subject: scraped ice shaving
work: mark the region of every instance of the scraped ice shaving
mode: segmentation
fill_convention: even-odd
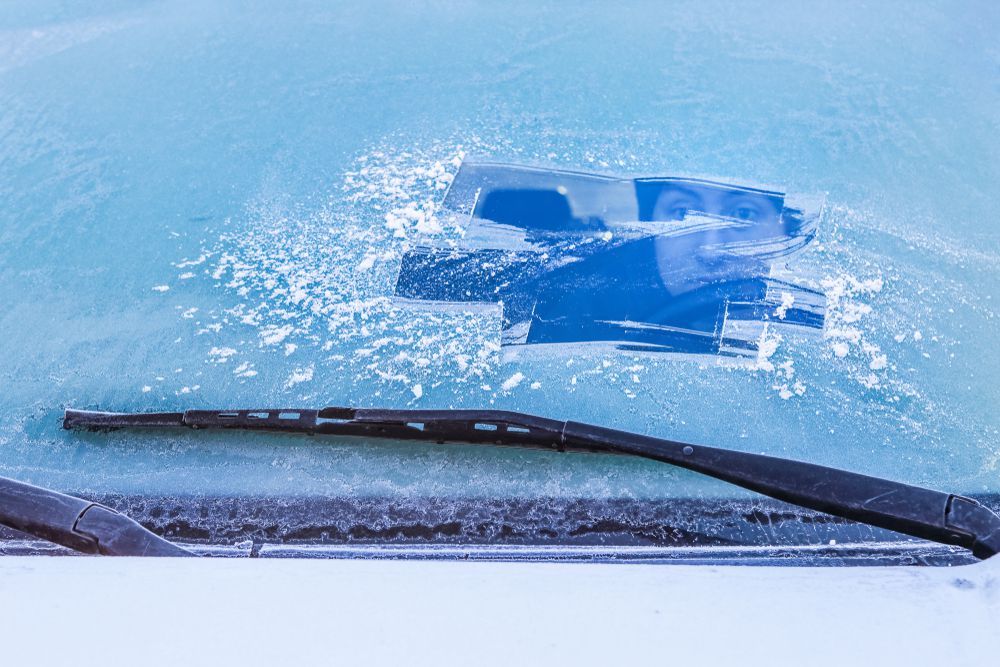
[[[865,387],[870,389],[879,388],[881,385],[879,379],[877,375],[873,373],[868,374],[859,378],[859,382]]]
[[[257,376],[257,371],[253,369],[252,365],[248,362],[244,362],[238,366],[234,369],[233,374],[239,377],[243,377],[247,378]]]
[[[346,173],[339,189],[319,211],[303,213],[266,200],[251,206],[249,223],[222,235],[216,247],[206,249],[202,256],[215,262],[208,273],[238,299],[236,304],[221,314],[225,324],[252,327],[263,347],[280,346],[322,345],[324,352],[343,345],[372,360],[367,369],[375,379],[400,376],[400,367],[421,364],[430,372],[460,354],[468,359],[457,367],[466,375],[481,376],[495,361],[496,354],[478,355],[483,343],[469,337],[494,330],[496,317],[470,313],[447,315],[402,312],[389,297],[403,246],[391,237],[383,224],[387,211],[401,219],[400,229],[407,233],[437,233],[437,208],[462,156],[461,149],[441,144],[424,151],[396,152],[382,149],[360,157],[356,168]],[[412,358],[398,359],[398,352],[415,352]],[[442,326],[448,333],[430,333]]]
[[[290,388],[298,384],[310,381],[313,379],[314,370],[312,366],[310,366],[303,368],[296,368],[288,378],[285,384],[285,388]]]
[[[796,372],[794,361],[789,355],[789,351],[779,357],[778,353],[785,339],[770,326],[766,323],[757,342],[757,355],[756,360],[749,370],[773,374],[773,381],[771,387],[784,400],[788,400],[796,396],[803,396],[806,392],[806,384],[802,381],[795,378]]]
[[[853,374],[859,383],[868,388],[877,388],[881,386],[879,376],[871,371],[881,371],[889,367],[889,361],[878,345],[868,340],[859,323],[874,312],[872,306],[862,300],[873,296],[883,289],[882,277],[860,280],[849,274],[826,278],[821,282],[827,301],[827,325],[823,335],[829,342],[830,349],[837,358],[846,358],[854,349],[861,353],[860,357],[867,360],[867,365],[863,370],[859,368]]]
[[[160,293],[165,292],[169,290],[171,288],[167,285],[158,285],[151,288],[153,291],[162,292]]]
[[[869,361],[869,368],[872,370],[880,370],[886,368],[888,365],[888,359],[886,355],[882,354],[880,349],[877,345],[864,341],[861,345],[863,351],[868,355]]]
[[[180,268],[184,268],[199,265],[203,263],[207,260],[209,255],[205,253],[201,253],[199,257],[193,260],[188,260],[186,259],[174,264],[175,267]]]
[[[505,392],[509,392],[518,386],[525,378],[524,374],[520,372],[516,372],[501,384],[501,390]]]
[[[774,365],[770,360],[777,350],[782,338],[778,333],[771,331],[766,325],[758,341],[758,352],[756,362],[756,368],[760,370],[770,371],[774,371]]]
[[[426,199],[420,202],[410,202],[402,206],[397,207],[385,214],[385,226],[393,232],[394,237],[406,239],[408,231],[412,230],[420,234],[431,235],[439,234],[444,231],[437,218],[438,205],[431,199]]]
[[[277,326],[271,325],[263,328],[259,333],[260,340],[263,345],[277,345],[281,343],[292,333],[294,329],[291,325]]]
[[[227,347],[212,347],[209,353],[211,360],[215,363],[226,363],[230,358],[238,352],[235,348]]]
[[[412,386],[411,391],[415,399],[420,399],[423,395],[423,389],[422,385],[418,383]]]
[[[343,187],[351,201],[374,203],[383,211],[383,223],[386,229],[392,232],[394,238],[405,239],[414,232],[424,235],[438,235],[444,231],[438,216],[441,197],[454,177],[454,171],[461,162],[464,153],[459,146],[453,155],[424,164],[392,158],[385,151],[376,151],[359,159],[360,165],[358,169],[345,173]],[[405,157],[413,157],[408,152]]]
[[[775,314],[779,319],[784,320],[788,309],[795,303],[794,295],[788,292],[782,292],[781,297],[781,303],[775,310]]]
[[[806,391],[806,386],[800,381],[796,381],[790,387],[787,383],[781,384],[776,384],[772,387],[778,392],[779,397],[784,400],[788,400],[794,396],[802,396]]]

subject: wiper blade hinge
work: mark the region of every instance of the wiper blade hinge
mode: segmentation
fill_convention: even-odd
[[[39,538],[85,553],[124,556],[192,556],[190,552],[161,538],[130,518],[103,505],[0,476],[0,524]]]
[[[976,557],[984,559],[1000,552],[1000,523],[996,514],[974,500],[962,496],[952,495],[946,514],[946,524],[949,529],[962,536],[961,545],[972,544],[968,546]]]

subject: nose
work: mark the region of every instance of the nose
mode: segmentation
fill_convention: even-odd
[[[704,232],[702,239],[702,246],[707,249],[710,253],[714,253],[720,250],[719,246],[736,240],[739,236],[739,230],[725,227],[712,227]]]

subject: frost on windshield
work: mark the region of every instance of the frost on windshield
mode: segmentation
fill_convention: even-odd
[[[468,219],[463,237],[456,242],[419,245],[403,255],[394,295],[410,301],[442,304],[489,303],[501,307],[501,344],[506,347],[547,344],[609,343],[619,350],[757,358],[767,323],[811,329],[823,329],[825,301],[823,293],[798,284],[781,267],[814,239],[823,200],[791,197],[779,192],[697,179],[673,178],[627,179],[565,171],[467,161],[463,163],[444,199],[443,208]]]
[[[872,300],[882,289],[882,273],[853,266],[837,236],[845,221],[842,209],[826,206],[823,196],[804,196],[731,179],[678,177],[639,178],[605,175],[670,173],[625,152],[613,161],[568,154],[560,160],[551,153],[513,158],[485,139],[468,144],[444,142],[398,150],[398,142],[361,152],[319,206],[293,201],[268,184],[240,215],[213,228],[201,246],[172,264],[176,276],[158,275],[147,285],[158,297],[171,300],[205,361],[192,372],[189,364],[154,370],[136,388],[151,397],[203,395],[206,384],[241,388],[246,394],[353,403],[483,405],[522,400],[521,407],[558,405],[603,387],[619,400],[662,401],[664,381],[684,395],[717,381],[765,399],[797,399],[845,375],[861,390],[909,397],[914,390],[897,378],[882,341],[871,333]],[[196,299],[205,287],[197,278],[208,278],[213,292]],[[674,418],[682,427],[687,415],[678,410]],[[466,149],[488,158],[467,159]],[[600,173],[581,173],[581,163]]]

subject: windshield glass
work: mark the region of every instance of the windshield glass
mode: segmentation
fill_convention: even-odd
[[[241,534],[183,513],[194,498],[226,517],[273,512],[272,539],[528,542],[584,539],[663,544],[741,544],[768,525],[768,541],[827,543],[819,524],[772,528],[789,508],[690,472],[631,457],[268,434],[123,431],[105,435],[61,430],[64,407],[126,411],[344,406],[507,409],[843,468],[990,500],[1000,493],[995,295],[1000,293],[1000,245],[993,220],[1000,204],[998,9],[993,5],[926,3],[733,4],[724,2],[574,6],[522,3],[262,6],[105,2],[74,9],[52,2],[14,2],[0,10],[0,338],[0,475],[102,499],[167,534],[235,541]]]

